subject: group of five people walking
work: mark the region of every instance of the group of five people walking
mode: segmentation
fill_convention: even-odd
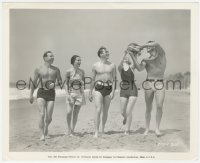
[[[149,41],[148,43],[142,46],[135,43],[129,44],[124,54],[118,67],[118,70],[121,76],[120,89],[120,95],[121,113],[123,117],[123,124],[126,125],[125,134],[129,134],[132,121],[132,112],[138,96],[138,90],[136,85],[134,72],[137,68],[138,72],[146,69],[147,77],[143,84],[145,96],[146,110],[145,114],[146,128],[144,134],[147,135],[149,131],[153,99],[155,95],[157,109],[156,114],[156,127],[155,132],[157,136],[162,135],[160,128],[160,124],[162,116],[163,104],[165,96],[165,90],[163,86],[164,78],[164,74],[166,66],[166,57],[163,48],[157,43],[153,41]],[[94,136],[96,139],[99,135],[100,118],[102,112],[102,133],[104,133],[105,124],[107,120],[109,107],[112,99],[114,98],[116,85],[116,65],[109,61],[109,52],[106,47],[101,46],[97,53],[100,60],[92,66],[92,74],[90,88],[88,97],[90,102],[94,101],[95,105],[95,115],[94,119],[95,123],[95,129]],[[54,56],[51,51],[48,51],[43,54],[44,64],[38,68],[35,69],[33,81],[33,85],[31,86],[30,99],[30,103],[33,103],[33,95],[35,87],[40,79],[41,82],[37,94],[37,100],[40,116],[39,126],[41,133],[40,139],[43,140],[48,136],[48,127],[52,120],[52,116],[55,98],[55,85],[56,81],[60,86],[62,82],[60,71],[57,67],[53,66]],[[81,63],[81,57],[75,54],[71,59],[72,68],[67,70],[65,76],[65,85],[67,109],[67,114],[66,118],[67,122],[67,128],[66,135],[73,136],[78,117],[81,106],[86,104],[84,89],[85,73],[80,67]],[[150,55],[146,58],[142,60],[140,64],[138,62],[138,58],[145,49]],[[160,87],[161,85],[161,89],[156,89]]]

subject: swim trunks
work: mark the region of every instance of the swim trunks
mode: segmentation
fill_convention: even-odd
[[[46,90],[42,88],[39,88],[37,92],[37,98],[42,98],[47,101],[55,101],[55,89],[50,89]]]
[[[148,78],[144,81],[143,86],[144,90],[154,90],[152,91],[164,90],[165,89],[164,85],[165,87],[164,82],[164,80],[162,79]]]
[[[67,97],[66,102],[67,103],[75,105],[85,105],[86,103],[85,99],[85,95],[84,94],[76,93],[69,93],[71,94]]]
[[[103,97],[107,96],[108,95],[112,92],[112,83],[108,83],[104,82],[106,83],[101,82],[97,82],[97,84],[95,86],[95,91],[96,91],[100,92]]]
[[[122,81],[120,85],[121,90],[120,91],[120,97],[130,98],[128,97],[133,96],[137,97],[138,95],[137,87],[136,87],[134,79],[134,74],[130,67],[129,68],[126,72],[124,69],[125,68],[122,68],[121,73],[121,77]]]

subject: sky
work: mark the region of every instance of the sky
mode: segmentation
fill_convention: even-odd
[[[52,51],[55,56],[54,65],[60,69],[62,77],[63,79],[66,70],[70,68],[70,59],[74,54],[81,56],[82,63],[81,68],[85,70],[86,76],[91,76],[91,66],[99,60],[97,53],[98,49],[102,46],[104,46],[110,51],[110,61],[116,64],[116,67],[120,62],[123,54],[128,44],[134,42],[142,45],[151,40],[158,42],[166,52],[167,64],[165,75],[173,74],[179,72],[183,73],[190,70],[190,10],[140,10],[132,9],[126,10],[122,9],[94,10],[80,10],[70,9],[66,10],[38,9],[12,9],[10,12],[10,82],[16,82],[19,80],[23,80],[28,81],[33,75],[34,69],[38,67],[44,63],[42,56],[44,52],[49,50]],[[135,71],[136,80],[142,80],[146,78],[146,71],[140,72]],[[142,55],[139,61],[146,56]]]

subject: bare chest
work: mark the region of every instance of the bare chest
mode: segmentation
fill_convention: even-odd
[[[56,72],[58,72],[54,69],[50,68],[41,68],[39,71],[39,73],[40,77],[45,78],[47,78],[52,77],[52,78],[56,77]]]
[[[113,71],[113,67],[110,65],[98,65],[96,68],[96,72],[99,74],[110,73]]]
[[[147,61],[147,66],[146,67],[150,69],[165,69],[166,65],[166,60],[163,56],[163,58],[158,58],[154,60],[151,60]]]

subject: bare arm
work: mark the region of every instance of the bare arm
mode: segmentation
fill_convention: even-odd
[[[65,82],[66,80],[64,87],[67,95],[70,94],[69,84],[70,76],[70,72],[68,70],[65,75]]]
[[[90,87],[90,92],[91,94],[94,87],[95,80],[96,76],[96,71],[94,65],[92,68],[92,79]]]
[[[114,63],[114,67],[112,73],[113,79],[112,84],[113,82],[112,87],[112,91],[110,95],[111,99],[115,98],[114,97],[115,90],[116,86],[116,82],[117,78],[116,73],[116,66]]]
[[[61,85],[62,84],[62,80],[61,76],[60,71],[61,70],[57,69],[57,81],[58,85]]]
[[[144,48],[151,47],[155,47],[156,50],[158,54],[163,55],[165,55],[165,51],[163,49],[160,45],[161,44],[159,44],[155,42],[150,42],[152,43],[148,43],[142,46],[142,50]]]
[[[132,59],[136,69],[139,71],[141,71],[145,69],[146,64],[143,60],[141,63],[142,64],[139,64],[135,56],[133,55],[135,54],[130,54],[130,55]]]
[[[30,102],[32,105],[33,101],[33,94],[35,89],[35,85],[36,85],[39,78],[39,74],[38,69],[35,69],[34,74],[33,80],[33,84],[31,84],[30,89],[31,87],[30,96]]]
[[[84,82],[82,83],[83,85],[81,87],[82,94],[84,92],[85,84]],[[82,74],[82,81],[84,81],[85,81],[85,73],[82,69],[83,76]]]
[[[123,67],[123,62],[125,57],[127,53],[126,50],[125,52],[118,67],[118,70],[120,74],[121,72],[121,71]]]
[[[92,94],[92,91],[94,87],[95,80],[96,76],[96,72],[95,67],[94,65],[92,68],[92,79],[90,87],[89,96],[88,95],[90,102],[93,100]]]

